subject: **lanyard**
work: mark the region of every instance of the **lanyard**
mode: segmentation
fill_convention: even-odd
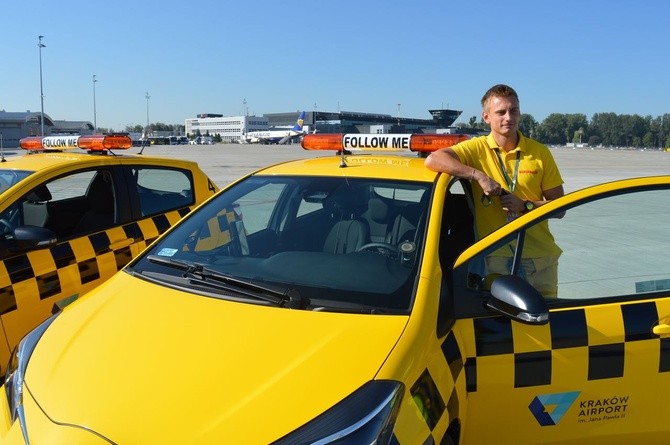
[[[510,180],[509,176],[506,170],[505,165],[498,149],[496,147],[495,152],[498,158],[502,174],[507,184],[510,193],[513,193],[517,182],[518,174],[520,159],[520,151],[516,151],[516,159],[513,177],[514,178]]]

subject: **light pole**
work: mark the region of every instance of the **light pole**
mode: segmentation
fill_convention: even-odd
[[[145,133],[148,131],[149,125],[149,102],[150,96],[148,92],[145,93],[146,105],[146,119],[147,121]]]
[[[43,36],[41,34],[38,38],[39,57],[40,73],[40,88],[41,110],[41,136],[44,136],[44,104],[43,106],[44,98],[43,90],[42,75],[42,55],[41,57],[42,48],[47,46],[42,43]]]
[[[93,78],[93,92],[94,120],[94,134],[97,134],[97,121],[96,102],[96,90],[95,85],[97,81],[96,79],[96,75],[94,73]]]

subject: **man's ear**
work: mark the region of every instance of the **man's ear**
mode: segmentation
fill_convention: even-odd
[[[482,110],[482,119],[486,124],[490,124],[489,120],[489,116],[485,109],[483,112]]]

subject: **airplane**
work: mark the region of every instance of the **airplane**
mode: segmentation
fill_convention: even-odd
[[[285,144],[293,139],[304,135],[303,125],[305,116],[305,111],[302,111],[294,126],[290,129],[284,130],[278,130],[256,131],[243,134],[239,142],[243,143],[282,144]]]

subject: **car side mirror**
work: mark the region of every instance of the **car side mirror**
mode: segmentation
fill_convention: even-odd
[[[519,277],[514,275],[503,275],[496,278],[491,285],[491,293],[492,297],[486,302],[486,306],[491,310],[500,314],[511,318],[516,321],[528,324],[540,325],[548,323],[549,319],[548,307],[544,298],[536,289],[527,282]]]
[[[50,247],[57,243],[57,236],[52,230],[37,226],[26,225],[18,227],[13,231],[13,244],[10,249],[13,251],[25,251]]]

